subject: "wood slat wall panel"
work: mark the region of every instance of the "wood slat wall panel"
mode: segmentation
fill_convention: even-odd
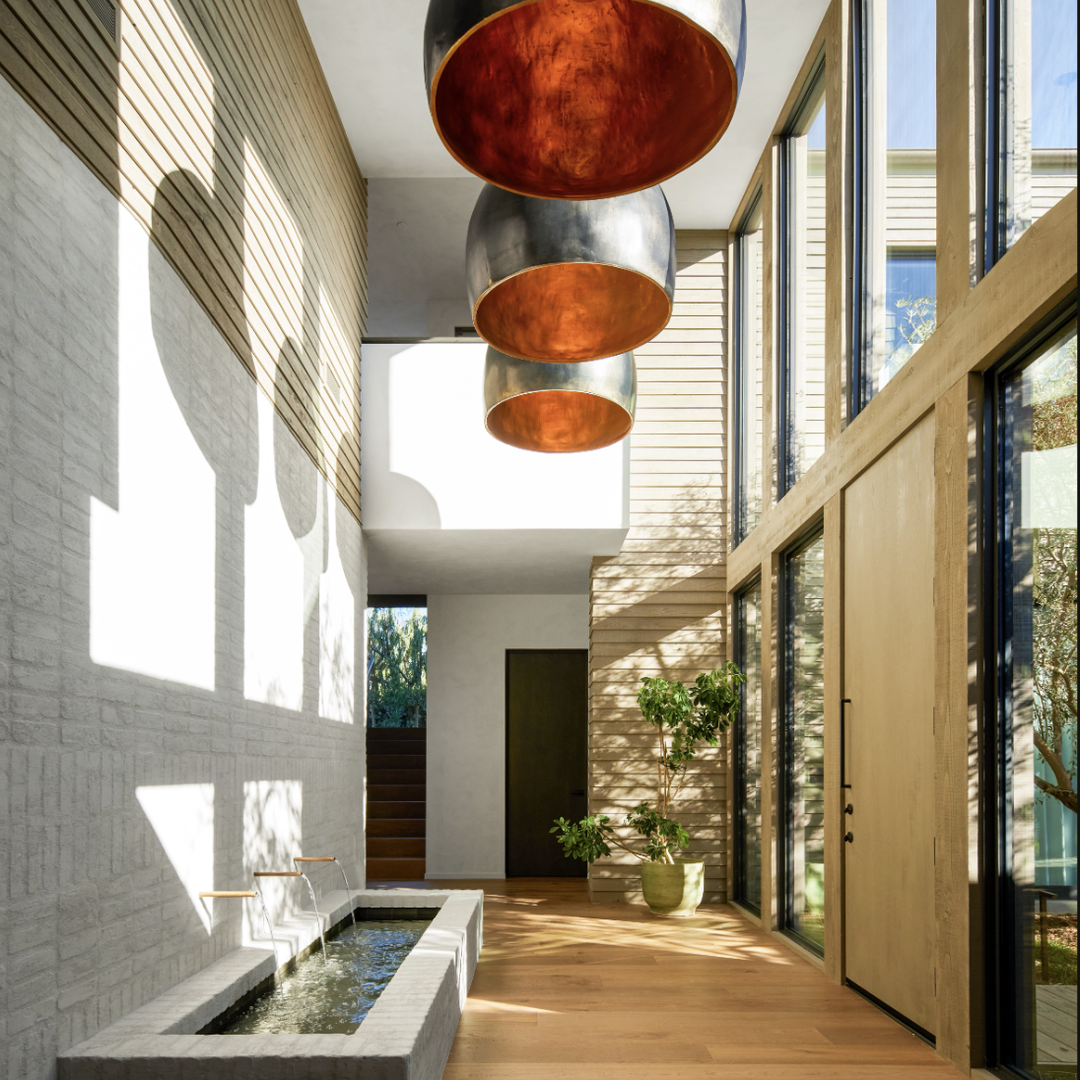
[[[359,425],[359,351],[366,312],[366,190],[296,2],[220,0],[125,0],[118,8],[119,41],[113,41],[84,0],[0,0],[0,70],[85,164],[139,219],[350,510],[360,518]]]
[[[605,813],[618,825],[640,800],[655,802],[655,745],[651,728],[642,719],[635,700],[641,677],[661,675],[686,682],[724,661],[726,647],[725,456],[727,234],[722,232],[680,232],[677,237],[678,270],[673,321],[657,339],[636,351],[639,395],[635,428],[631,437],[630,530],[619,556],[594,559],[591,576],[590,679],[590,813]],[[700,754],[673,815],[692,832],[689,854],[706,858],[706,898],[715,901],[727,898],[726,750],[723,745]],[[621,901],[640,899],[638,862],[622,855],[597,862],[590,869],[590,891],[594,900]]]

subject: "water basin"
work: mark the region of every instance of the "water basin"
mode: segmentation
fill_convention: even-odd
[[[257,988],[253,1000],[245,1000],[206,1026],[199,1034],[251,1035],[256,1034],[353,1034],[429,924],[431,919],[417,920],[367,920],[351,924],[346,920],[326,941],[326,959],[319,950],[309,953],[274,987]]]
[[[58,1080],[188,1080],[195,1076],[225,1080],[331,1080],[345,1076],[379,1077],[383,1080],[439,1080],[443,1073],[482,945],[483,894],[480,890],[404,889],[358,890],[352,893],[339,889],[319,897],[319,909],[340,932],[351,925],[353,911],[363,921],[432,919],[352,1035],[310,1029],[307,1034],[263,1032],[235,1037],[211,1034],[223,1030],[213,1024],[233,1018],[295,970],[309,957],[316,972],[322,964],[321,944],[312,912],[284,927],[277,926],[277,950],[262,941],[236,948],[84,1041],[58,1055]]]

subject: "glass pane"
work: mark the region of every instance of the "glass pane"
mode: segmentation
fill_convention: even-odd
[[[824,951],[824,782],[823,625],[823,537],[819,537],[786,560],[786,710],[785,739],[787,835],[787,925],[818,951]]]
[[[764,329],[763,306],[763,281],[762,214],[760,206],[751,213],[747,227],[738,237],[739,400],[737,417],[739,448],[737,543],[747,536],[760,520],[762,509],[763,387],[762,369]]]
[[[791,185],[791,220],[789,284],[791,302],[790,325],[789,485],[795,483],[822,454],[825,440],[825,172],[826,114],[823,76],[818,82],[800,125],[801,133],[786,139],[787,167]]]
[[[936,239],[936,0],[870,0],[871,19],[869,137],[872,158],[869,164],[870,276],[869,291],[871,302],[869,359],[863,385],[863,403],[869,402],[932,333],[936,324],[936,276],[934,270]]]
[[[736,661],[747,678],[743,688],[743,704],[737,728],[737,798],[738,856],[737,899],[760,912],[761,891],[761,589],[759,584],[738,596],[738,632]]]
[[[1077,0],[1013,0],[1006,5],[1005,54],[1004,196],[1006,205],[1005,243],[1010,246],[1022,233],[1076,185],[1077,123]]]
[[[892,248],[887,250],[886,266],[885,359],[881,372],[881,383],[885,384],[930,335],[934,327],[936,284],[936,251],[932,248]]]
[[[376,607],[367,609],[367,723],[369,727],[426,727],[427,612],[425,608]]]
[[[1076,778],[1077,697],[1077,356],[1076,326],[1010,381],[1006,396],[1009,457],[1006,530],[1011,601],[1012,683],[1008,726],[1011,787],[1006,835],[1011,835],[1012,947],[1013,983],[1005,1002],[1004,1014],[1015,1017],[1013,1062],[1038,1077],[1076,1076],[1076,955],[1077,811]]]

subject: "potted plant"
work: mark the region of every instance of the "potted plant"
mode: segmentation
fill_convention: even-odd
[[[616,832],[606,815],[593,815],[574,823],[558,817],[552,829],[567,856],[590,862],[611,854],[611,844],[641,859],[642,893],[653,914],[685,917],[693,914],[702,898],[704,886],[704,860],[678,858],[675,853],[688,845],[689,837],[683,826],[668,816],[685,782],[688,767],[702,745],[717,746],[720,734],[727,730],[737,715],[740,702],[739,687],[746,679],[735,664],[729,663],[710,672],[699,674],[691,687],[663,678],[644,678],[636,698],[643,716],[657,731],[657,797],[655,809],[644,802],[635,807],[625,820],[644,840],[638,848],[628,845]]]

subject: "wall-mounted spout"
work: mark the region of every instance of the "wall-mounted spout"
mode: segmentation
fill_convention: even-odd
[[[257,897],[260,901],[271,938],[276,966],[277,962],[276,940],[273,934],[273,929],[268,910],[260,893],[256,891],[246,890],[215,890],[198,893],[200,898],[248,898]]]
[[[343,865],[333,856],[310,856],[306,857],[294,857],[294,863],[307,863],[332,862],[336,864],[342,874],[346,887],[347,894],[350,902],[350,909],[353,926],[356,922],[355,911],[355,907],[352,902],[351,888],[348,881]]]

